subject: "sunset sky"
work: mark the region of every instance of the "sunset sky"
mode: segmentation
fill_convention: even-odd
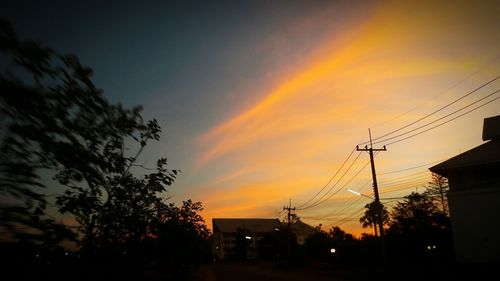
[[[77,53],[82,63],[95,69],[94,81],[111,101],[131,106],[142,104],[145,118],[156,118],[163,129],[161,141],[150,145],[139,161],[152,167],[158,157],[167,157],[171,168],[181,169],[182,173],[169,192],[176,203],[188,198],[203,202],[205,219],[211,228],[211,218],[253,217],[272,218],[283,214],[282,209],[290,201],[304,221],[313,225],[337,225],[356,236],[371,229],[362,229],[358,220],[369,199],[346,192],[347,187],[372,197],[371,178],[368,153],[350,152],[368,140],[368,127],[375,138],[405,127],[373,146],[378,148],[387,145],[387,151],[377,153],[376,160],[381,198],[401,197],[415,191],[422,191],[430,176],[427,167],[481,144],[482,119],[500,114],[500,93],[493,93],[500,88],[500,64],[500,1],[278,1],[157,1],[153,4],[127,1],[82,1],[78,4],[71,1],[8,1],[0,11],[0,17],[10,20],[21,38],[37,38],[60,53]],[[490,101],[491,102],[455,120],[449,120]],[[449,122],[427,132],[411,136],[447,121]],[[333,180],[329,181],[350,155],[349,159]],[[388,207],[394,206],[395,200],[384,200]],[[409,127],[404,126],[436,112]],[[397,136],[413,129],[412,133]]]

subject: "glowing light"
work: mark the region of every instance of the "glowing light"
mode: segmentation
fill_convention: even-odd
[[[361,196],[361,193],[355,191],[350,189],[348,189],[346,190],[356,195]]]
[[[371,197],[364,194],[362,194],[358,192],[354,191],[350,189],[348,189],[346,190],[358,196],[362,196],[372,200],[373,200],[375,199]]]

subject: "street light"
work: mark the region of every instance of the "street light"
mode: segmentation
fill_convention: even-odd
[[[377,201],[372,197],[353,190],[351,189],[347,189],[347,191],[354,194],[358,196],[362,196],[367,198],[373,201],[374,203],[371,204],[377,204]],[[383,207],[382,207],[380,211],[380,213],[377,207],[377,212],[376,216],[377,216],[380,218],[382,218]],[[374,226],[375,236],[377,236],[377,229],[375,225]],[[382,206],[383,206],[382,204],[379,200],[379,204]],[[377,222],[378,224],[378,221]],[[382,238],[382,235],[381,236]]]
[[[376,197],[374,198],[360,193],[350,189],[346,189],[348,191],[359,196],[361,196],[371,199],[369,200],[373,200],[373,204],[377,204],[375,205],[378,218],[379,231],[380,237],[379,235],[380,240],[383,259],[384,264],[387,260],[387,256],[384,239],[383,217],[383,205],[380,201],[381,199],[378,195],[378,193],[375,193]],[[374,225],[375,229],[375,234],[376,232],[376,228]]]
[[[372,200],[374,200],[374,198],[366,195],[364,194],[362,194],[353,190],[349,189],[347,189],[347,191],[359,196],[362,196],[368,198]]]
[[[374,200],[376,199],[372,197],[350,189],[345,189],[349,192],[354,194],[358,196],[362,196],[368,198],[372,200]],[[379,198],[379,200],[390,200],[403,199],[407,197],[402,196],[404,197],[391,197]]]

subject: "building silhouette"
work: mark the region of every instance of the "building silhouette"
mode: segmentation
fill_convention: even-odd
[[[238,235],[243,235],[248,241],[246,257],[253,258],[257,257],[257,246],[259,241],[265,236],[275,231],[279,231],[282,223],[277,219],[249,218],[216,218],[212,219],[214,243],[213,248],[213,252],[218,259],[228,259],[233,252],[237,244]]]
[[[483,144],[449,159],[430,168],[430,171],[448,178],[449,184],[449,192],[448,197],[452,228],[457,259],[462,262],[500,262],[500,219],[498,218],[500,205],[500,115],[484,119],[483,134]]]

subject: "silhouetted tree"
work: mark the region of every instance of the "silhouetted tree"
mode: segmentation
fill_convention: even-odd
[[[0,125],[0,192],[2,196],[2,205],[0,209],[1,226],[8,231],[11,239],[50,241],[61,240],[50,233],[68,233],[53,230],[59,228],[53,219],[43,216],[47,205],[47,200],[43,191],[46,186],[42,178],[43,174],[50,175],[50,171],[54,173],[54,177],[62,181],[69,176],[82,178],[93,173],[91,169],[78,169],[79,164],[89,161],[89,168],[107,161],[93,157],[93,149],[97,147],[92,139],[110,127],[102,116],[105,116],[109,105],[104,102],[99,92],[87,78],[91,73],[90,69],[82,67],[74,56],[64,56],[55,54],[51,49],[41,46],[39,42],[19,40],[8,22],[0,20],[0,50],[5,67],[0,74]],[[52,239],[47,240],[46,235],[52,235]]]
[[[362,225],[363,228],[372,227],[374,228],[375,235],[379,234],[378,233],[379,213],[380,208],[382,208],[382,221],[384,225],[388,223],[390,219],[389,214],[386,208],[386,207],[381,204],[377,204],[375,201],[365,205],[366,210],[363,216],[359,220]]]
[[[209,232],[204,220],[199,213],[203,210],[201,203],[188,200],[183,202],[182,206],[178,207],[171,203],[164,207],[163,211],[160,210],[160,215],[154,217],[154,221],[149,224],[148,242],[151,244],[150,249],[159,260],[168,260],[171,265],[200,263],[206,261],[210,256]]]
[[[315,259],[323,259],[327,258],[330,254],[330,249],[332,245],[332,241],[328,233],[324,231],[319,228],[317,228],[318,231],[307,238],[304,245],[307,253],[310,258]]]
[[[369,251],[364,250],[361,241],[353,236],[353,235],[344,231],[338,226],[332,226],[327,233],[319,228],[317,233],[311,235],[306,239],[305,248],[308,255],[311,259],[324,262],[337,264],[340,263],[347,263],[351,262],[362,263],[366,258]]]
[[[410,195],[406,196],[404,200],[396,205],[393,209],[391,215],[390,228],[394,231],[403,232],[405,231],[429,229],[434,227],[447,226],[441,214],[431,198],[425,193],[418,193],[412,192]]]
[[[393,251],[398,255],[406,256],[412,259],[422,259],[431,250],[435,252],[440,252],[441,255],[452,255],[452,243],[449,219],[441,212],[427,193],[414,193],[407,196],[393,208],[391,215],[391,220],[389,224],[388,237],[391,242]],[[434,251],[437,247],[438,251]]]
[[[339,227],[337,226],[332,226],[328,233],[332,240],[337,241],[344,241],[355,240],[354,236],[352,234],[348,233],[347,233]]]
[[[61,55],[35,41],[19,40],[9,23],[0,20],[0,51],[7,64],[0,74],[0,138],[0,192],[3,198],[0,213],[0,226],[9,231],[10,239],[18,239],[48,241],[55,243],[71,233],[67,228],[47,216],[47,205],[46,186],[63,188],[63,192],[56,194],[55,204],[59,212],[71,214],[78,224],[76,229],[79,241],[88,254],[108,249],[138,249],[146,239],[154,238],[168,240],[170,236],[175,236],[183,241],[205,240],[209,235],[204,222],[198,212],[202,210],[201,203],[188,200],[180,207],[165,202],[166,188],[173,183],[179,171],[166,169],[167,159],[159,159],[153,171],[137,177],[132,171],[141,167],[137,160],[149,141],[159,141],[161,129],[156,120],[144,121],[141,115],[141,107],[137,106],[130,109],[109,102],[91,80],[92,70],[81,65],[77,57],[73,55]],[[184,251],[191,254],[195,251]]]
[[[90,78],[92,70],[81,65],[75,55],[60,55],[36,42],[19,40],[7,23],[2,22],[0,39],[3,53],[12,61],[10,68],[1,73],[0,82],[2,97],[0,101],[3,118],[1,151],[2,193],[24,201],[22,207],[28,217],[35,218],[43,214],[47,203],[43,193],[35,189],[44,188],[49,179],[41,180],[39,175],[45,170],[51,172],[58,184],[66,187],[65,192],[57,197],[57,203],[62,213],[71,213],[83,228],[84,244],[95,243],[97,238],[106,240],[135,239],[145,234],[145,221],[141,218],[156,202],[155,195],[165,191],[165,186],[172,183],[178,171],[165,169],[166,160],[158,160],[157,171],[138,180],[129,171],[148,141],[159,139],[160,128],[155,120],[144,122],[140,114],[141,108],[125,109],[120,105],[112,105],[102,96],[102,91],[95,87]],[[126,155],[125,144],[128,138],[138,143],[137,153]]]
[[[437,202],[445,216],[449,216],[448,200],[448,196],[449,186],[447,178],[437,174],[432,173],[432,180],[428,184],[426,192],[435,202]]]

